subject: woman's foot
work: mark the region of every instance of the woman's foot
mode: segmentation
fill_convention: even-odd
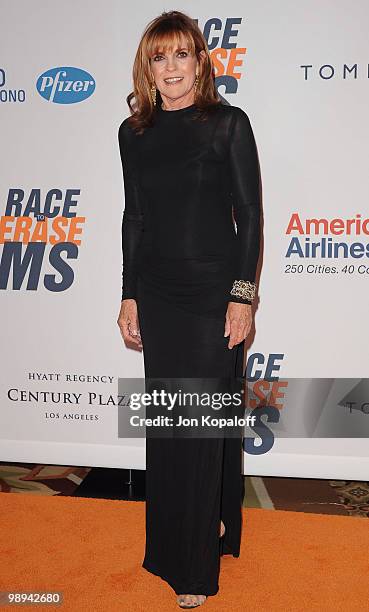
[[[180,594],[182,595],[178,595],[177,600],[178,605],[182,608],[192,608],[197,607],[203,604],[206,600],[207,596],[205,595],[200,595]]]
[[[182,594],[177,597],[177,601],[178,605],[182,608],[192,608],[197,607],[201,605],[205,602],[207,597],[204,595],[198,595]],[[220,526],[220,530],[219,537],[223,537],[225,530],[225,526],[222,520]]]

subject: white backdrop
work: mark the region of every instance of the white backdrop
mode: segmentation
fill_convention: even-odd
[[[369,216],[367,166],[368,120],[368,78],[367,27],[369,6],[366,0],[257,1],[208,2],[188,2],[169,7],[155,1],[141,1],[139,13],[125,3],[114,0],[53,3],[3,0],[0,66],[1,165],[0,188],[1,203],[0,270],[2,337],[0,436],[1,460],[139,468],[145,468],[144,440],[118,439],[116,396],[121,378],[144,376],[142,353],[125,348],[117,324],[121,291],[121,219],[124,206],[123,183],[117,140],[118,125],[129,114],[125,99],[131,88],[131,68],[136,48],[146,23],[164,10],[183,10],[210,31],[208,42],[215,63],[218,85],[224,72],[228,77],[229,88],[219,84],[219,92],[229,103],[243,108],[249,115],[257,143],[262,174],[264,236],[258,306],[248,355],[282,354],[280,377],[314,382],[318,379],[359,379],[367,375],[369,281],[366,233],[286,234],[292,215],[298,215],[302,223],[311,218],[333,220]],[[297,397],[289,415],[316,411],[308,437],[277,438],[271,451],[260,455],[245,453],[244,472],[249,474],[368,479],[369,451],[366,438],[343,438],[344,428],[333,439],[329,433],[336,418],[323,397],[319,399],[319,407]],[[57,231],[48,218],[49,237],[27,238],[14,215],[21,216],[33,190],[40,190],[40,212],[44,211],[46,193],[58,189],[63,201],[73,189],[71,212],[78,218],[78,233],[61,239],[70,244],[60,254],[50,238]],[[337,257],[286,255],[293,238],[298,238],[302,250],[309,241],[321,243],[323,236],[331,243],[345,243]],[[41,91],[39,77],[45,73],[44,86],[62,67],[73,68],[65,79],[74,83],[75,93]],[[342,421],[344,427],[355,422],[358,430],[367,427],[368,413],[358,410]],[[308,264],[335,267],[337,272],[309,272]],[[345,258],[341,253],[353,243],[360,243]],[[358,382],[346,380],[344,392],[348,393]],[[38,223],[33,213],[27,217],[33,231]],[[72,230],[75,219],[64,218],[63,222]],[[32,264],[20,264],[28,251]],[[87,83],[84,97],[78,81]],[[11,198],[20,205],[6,208]]]

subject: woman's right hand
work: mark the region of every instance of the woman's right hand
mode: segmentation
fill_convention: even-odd
[[[121,306],[117,322],[121,332],[121,334],[125,342],[134,343],[141,351],[142,345],[139,326],[137,304],[135,299],[125,299],[121,301]]]

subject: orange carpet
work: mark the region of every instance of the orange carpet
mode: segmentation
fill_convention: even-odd
[[[51,497],[0,492],[1,521],[0,548],[1,557],[0,590],[62,591],[65,596],[63,606],[44,606],[45,610],[79,611],[156,611],[181,610],[175,603],[175,594],[164,581],[141,568],[144,549],[144,503],[65,497]],[[208,599],[201,609],[225,612],[280,612],[365,610],[369,610],[369,535],[367,519],[259,509],[244,509],[244,524],[241,557],[222,557],[219,594]]]

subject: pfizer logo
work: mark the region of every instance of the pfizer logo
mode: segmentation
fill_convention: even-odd
[[[50,102],[61,104],[72,104],[80,102],[91,96],[95,89],[96,84],[94,78],[87,72],[82,69],[73,67],[59,67],[49,69],[39,76],[36,83],[37,90],[42,97]]]

